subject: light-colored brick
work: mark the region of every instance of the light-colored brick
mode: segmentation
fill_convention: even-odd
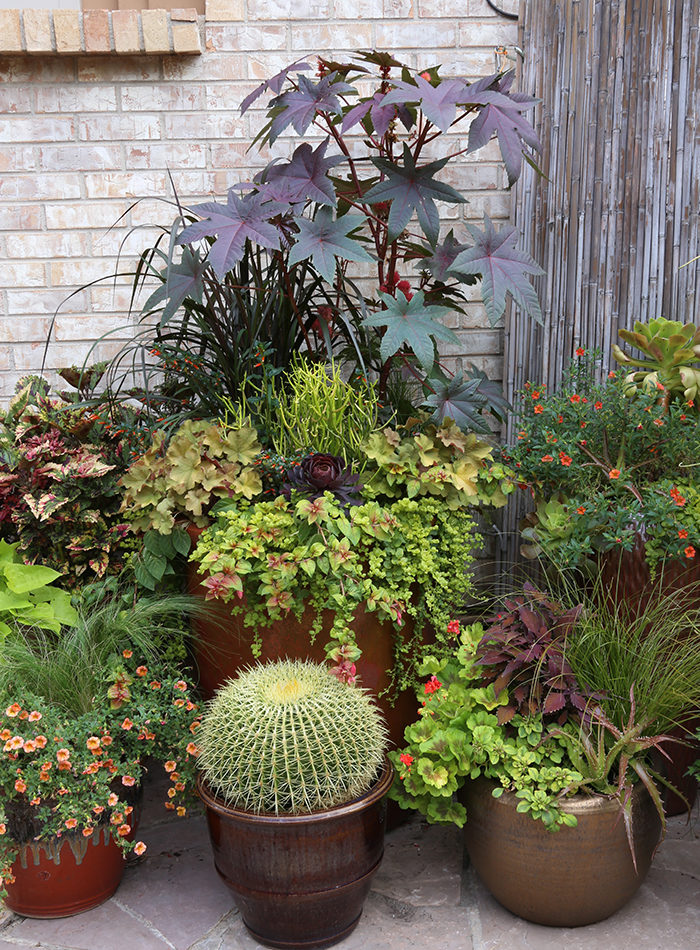
[[[518,34],[517,25],[508,21],[498,20],[491,20],[475,21],[460,21],[459,34],[460,46],[472,48],[485,46],[491,47],[516,44]]]
[[[174,110],[201,110],[204,106],[204,91],[202,86],[183,83],[173,84],[125,85],[121,91],[122,101],[122,108],[127,111],[152,111],[156,110],[166,112]]]
[[[69,57],[15,56],[0,56],[0,83],[44,83],[53,82],[64,83],[73,82],[75,75],[75,60]]]
[[[131,173],[121,172],[114,172],[101,174],[89,173],[84,176],[87,198],[108,198],[137,197],[165,193],[167,177],[163,172],[144,172],[140,171]]]
[[[170,43],[168,31],[168,18],[165,10],[142,10],[141,15],[143,39],[145,52],[150,54],[170,52]]]
[[[65,297],[65,293],[59,288],[49,288],[44,290],[36,289],[30,291],[7,289],[8,314],[30,315],[54,314]],[[87,293],[80,292],[71,299],[71,309],[84,309],[87,305]]]
[[[122,201],[112,202],[82,202],[74,204],[64,203],[47,206],[45,210],[47,228],[51,230],[56,229],[81,229],[88,228],[95,229],[110,228],[128,208],[128,203]]]
[[[38,230],[41,226],[41,209],[38,205],[32,204],[17,206],[0,208],[0,231],[21,231]]]
[[[287,49],[287,28],[283,26],[272,25],[264,26],[239,25],[233,26],[211,26],[207,24],[206,33],[206,49],[240,51],[281,50]]]
[[[16,145],[14,146],[0,146],[0,171],[5,172],[30,171],[36,168],[36,162],[33,147],[26,145]],[[0,218],[3,216],[0,211]]]
[[[125,140],[132,141],[160,139],[160,119],[156,116],[150,116],[142,114],[118,114],[116,115],[98,115],[93,117],[81,118],[78,125],[78,138],[83,141],[118,141]]]
[[[359,48],[367,48],[372,46],[372,25],[365,22],[349,23],[345,21],[341,24],[324,24],[316,26],[310,26],[306,24],[295,25],[294,32],[294,57],[289,58],[290,63],[301,53],[307,52],[314,53],[320,48],[326,51],[339,50],[353,51]]]
[[[50,11],[43,9],[25,9],[23,15],[25,47],[29,53],[51,52],[52,48]]]
[[[310,19],[320,21],[329,19],[331,13],[329,0],[267,0],[255,5],[255,20],[259,21],[272,20],[299,20]]]
[[[92,362],[99,358],[91,354],[92,344],[87,342],[83,343],[73,343],[67,344],[51,343],[48,355],[50,369],[75,364],[82,364],[90,356]],[[42,365],[45,343],[44,341],[29,343],[13,350],[15,368],[22,374],[37,368]]]
[[[244,19],[244,0],[207,0],[206,5],[206,20],[210,22],[241,21]]]
[[[79,82],[92,83],[114,82],[115,83],[137,81],[157,81],[160,76],[160,63],[157,58],[138,56],[97,56],[80,58],[77,62],[77,74]]]
[[[206,54],[200,57],[166,56],[162,58],[163,70],[163,79],[168,80],[193,81],[203,80],[209,82],[220,80],[231,80],[245,77],[248,58],[248,54],[207,50]]]
[[[360,19],[364,20],[375,19],[381,19],[383,15],[383,10],[384,0],[339,0],[335,5],[335,15],[336,19]]]
[[[30,87],[20,87],[13,85],[8,88],[7,86],[0,87],[0,114],[12,114],[32,112],[34,108],[34,90]]]
[[[201,43],[199,31],[197,23],[183,22],[181,23],[172,23],[173,51],[178,54],[201,54]]]
[[[0,120],[0,142],[43,142],[68,141],[72,139],[74,134],[74,122],[72,118],[20,118],[8,117]]]
[[[103,85],[89,86],[71,84],[70,86],[60,85],[41,86],[36,91],[36,111],[40,113],[45,112],[75,112],[79,113],[94,112],[114,112],[117,108],[116,88]]]
[[[383,14],[384,18],[410,18],[416,16],[417,0],[383,0]]]
[[[19,52],[23,50],[21,33],[20,12],[17,8],[8,10],[0,10],[0,53],[10,53]]]
[[[173,8],[171,11],[171,22],[197,22],[197,10],[193,7],[185,7],[181,8]]]
[[[91,54],[109,52],[111,48],[109,26],[109,15],[107,11],[99,10],[91,10],[83,12],[83,27],[86,52]]]
[[[26,174],[20,175],[4,175],[0,180],[0,200],[18,200],[22,201],[63,198],[79,198],[81,193],[80,182],[76,175],[64,175],[44,174],[40,176]]]
[[[133,332],[133,322],[129,321],[128,317],[84,315],[78,316],[63,316],[59,314],[55,322],[53,333],[53,339],[60,343],[72,341],[81,341],[97,339],[106,334],[110,334],[110,339],[127,340]]]
[[[68,54],[81,52],[83,48],[80,24],[80,15],[78,10],[53,10],[53,18],[57,53]]]
[[[47,340],[51,321],[50,317],[26,317],[20,321],[16,319],[3,319],[0,323],[0,338],[6,343],[25,343]]]
[[[126,147],[126,168],[131,169],[200,168],[206,168],[207,150],[205,145],[193,142],[183,143],[174,143],[170,142],[156,145],[140,144]]]
[[[5,287],[40,287],[46,284],[45,268],[43,263],[12,263],[5,261],[2,267],[2,272],[0,280]]]
[[[83,287],[92,281],[104,279],[111,281],[113,270],[105,260],[84,260],[76,261],[68,260],[66,261],[55,261],[50,264],[50,282],[55,287],[72,286]]]
[[[457,46],[457,27],[455,23],[446,22],[424,21],[420,20],[408,23],[394,22],[379,22],[375,28],[376,48],[395,50],[413,49],[422,50],[451,48]]]
[[[112,14],[112,24],[115,49],[119,54],[138,53],[141,48],[139,30],[139,18],[137,10],[115,10]]]
[[[122,165],[121,147],[103,145],[89,146],[71,145],[69,146],[44,146],[39,149],[39,162],[40,168],[50,171],[58,171],[71,170],[80,171],[104,169],[109,170],[118,170]]]
[[[86,255],[88,248],[88,242],[87,235],[75,232],[55,232],[57,233],[17,234],[8,235],[6,242],[8,257],[25,259],[40,258],[80,257]]]

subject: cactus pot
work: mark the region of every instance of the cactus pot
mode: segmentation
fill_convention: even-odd
[[[214,796],[199,777],[197,791],[204,803],[216,869],[233,894],[244,923],[256,940],[268,946],[280,948],[314,948],[330,946],[345,938],[357,926],[372,879],[382,860],[386,819],[386,796],[393,779],[392,767],[386,763],[380,778],[366,794],[347,803],[328,809],[300,815],[254,814],[228,806]]]
[[[632,815],[637,866],[635,871],[618,802],[601,796],[576,796],[564,803],[563,809],[576,815],[578,822],[575,828],[565,827],[549,833],[542,823],[516,810],[520,799],[507,791],[499,798],[492,798],[494,783],[482,777],[466,784],[461,793],[466,806],[465,843],[472,863],[479,876],[496,899],[511,912],[534,923],[557,927],[575,927],[595,923],[612,915],[630,900],[643,882],[660,838],[661,822],[652,800],[643,785],[638,783],[633,794]]]
[[[7,893],[5,904],[7,908],[21,915],[34,918],[57,918],[70,916],[92,909],[110,898],[120,884],[125,865],[124,853],[111,836],[106,826],[95,830],[89,839],[76,834],[26,844],[21,850],[11,869],[16,881],[6,884]]]

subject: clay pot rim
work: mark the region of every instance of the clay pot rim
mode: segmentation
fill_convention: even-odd
[[[386,756],[381,774],[367,792],[349,801],[329,808],[301,814],[279,814],[267,812],[255,813],[227,805],[209,789],[201,772],[196,777],[196,792],[206,807],[226,818],[257,825],[263,824],[268,826],[325,822],[333,821],[369,807],[387,794],[393,782],[394,770]]]
[[[558,804],[563,812],[583,817],[589,813],[611,812],[621,812],[622,807],[618,799],[614,796],[601,793],[578,793],[571,797],[559,799]],[[521,800],[515,793],[505,789],[500,797],[492,797],[494,804],[514,809]],[[648,791],[640,780],[634,785],[632,795],[633,801],[641,798],[650,797]],[[489,785],[493,788],[500,787],[497,781],[487,776],[479,776],[475,782]],[[467,823],[469,819],[467,814]]]

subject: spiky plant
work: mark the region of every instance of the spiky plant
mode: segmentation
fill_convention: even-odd
[[[306,813],[344,803],[366,792],[378,775],[386,746],[386,729],[381,714],[365,690],[338,681],[326,667],[309,661],[283,660],[252,667],[226,683],[209,704],[198,733],[200,752],[199,765],[211,790],[229,805],[256,813]]]

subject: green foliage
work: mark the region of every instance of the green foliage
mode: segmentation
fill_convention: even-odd
[[[406,495],[410,498],[438,496],[448,508],[455,509],[465,505],[485,504],[500,507],[506,503],[506,494],[515,488],[504,465],[492,462],[492,448],[472,433],[467,435],[454,423],[446,422],[440,428],[432,424],[417,426],[402,433],[387,427],[373,433],[364,447],[365,454],[374,463],[365,474],[365,492],[367,496],[393,498]]]
[[[208,705],[198,732],[200,751],[199,765],[212,791],[229,805],[252,812],[301,814],[342,804],[366,792],[378,775],[386,746],[386,729],[379,711],[365,691],[339,681],[325,666],[300,661],[284,660],[251,668],[226,684]]]
[[[397,672],[403,682],[411,679],[415,651],[424,623],[443,630],[452,610],[459,609],[472,587],[468,572],[477,543],[472,518],[467,509],[449,509],[440,497],[400,498],[383,505],[373,500],[345,509],[330,492],[314,500],[279,497],[272,501],[220,503],[217,523],[203,533],[190,559],[199,563],[208,597],[233,604],[233,613],[241,613],[255,640],[257,628],[291,613],[299,619],[308,605],[315,617],[310,630],[312,640],[321,630],[324,610],[334,611],[326,652],[336,664],[356,659],[359,654],[353,635],[353,616],[360,605],[393,623],[398,635]],[[413,638],[402,638],[405,614],[417,622]]]
[[[644,353],[643,359],[632,358],[617,345],[613,345],[613,356],[623,367],[636,366],[641,370],[627,374],[625,381],[628,392],[633,393],[640,389],[656,393],[659,385],[665,390],[667,402],[673,399],[686,403],[697,399],[700,385],[700,367],[691,365],[700,361],[700,328],[661,317],[646,324],[635,322],[634,331],[622,329],[619,334],[623,341]]]
[[[401,807],[419,809],[430,822],[463,824],[467,818],[465,806],[454,796],[467,780],[483,775],[495,780],[500,788],[512,791],[521,799],[519,809],[542,821],[550,831],[562,824],[575,824],[575,818],[561,811],[557,799],[560,794],[570,794],[582,785],[583,777],[566,759],[565,748],[558,738],[548,734],[540,717],[525,718],[516,714],[507,725],[499,723],[498,711],[508,703],[508,691],[502,691],[497,698],[492,683],[484,684],[481,667],[475,664],[477,647],[486,632],[480,623],[461,628],[452,653],[447,658],[426,657],[420,668],[421,675],[431,677],[417,695],[421,703],[418,720],[405,729],[405,749],[389,753],[397,775],[391,794]]]
[[[186,420],[167,441],[163,432],[155,432],[151,445],[145,454],[135,462],[123,476],[120,483],[124,491],[123,509],[135,530],[146,531],[151,528],[163,535],[172,533],[179,517],[201,527],[208,523],[208,511],[218,499],[240,496],[249,499],[260,493],[262,486],[260,476],[251,464],[261,448],[254,430],[248,427],[224,430],[212,422]],[[173,540],[176,551],[184,553],[184,540]]]
[[[42,563],[58,571],[63,585],[69,587],[121,571],[130,543],[125,537],[127,530],[119,513],[121,498],[118,479],[127,466],[134,442],[128,438],[119,420],[112,418],[103,404],[91,406],[52,399],[45,381],[35,376],[22,381],[0,425],[0,529],[6,540],[18,542],[20,552],[26,561]]]
[[[660,382],[651,392],[641,388],[631,395],[622,374],[612,374],[602,383],[595,382],[592,361],[583,355],[574,363],[558,393],[546,394],[543,386],[527,385],[521,397],[517,442],[505,450],[504,459],[514,467],[521,484],[532,490],[537,510],[526,519],[524,555],[545,556],[563,566],[582,567],[589,556],[609,550],[631,550],[644,542],[651,567],[670,557],[687,563],[700,551],[700,513],[697,508],[697,460],[700,455],[700,416],[692,403],[666,399],[669,393]]]
[[[50,630],[58,633],[62,624],[70,624],[76,621],[76,613],[70,602],[70,596],[64,591],[50,585],[61,575],[50,568],[40,565],[26,565],[17,552],[18,544],[9,544],[0,538],[0,640],[11,633],[15,624]]]
[[[169,579],[174,580],[178,576],[175,564],[179,558],[189,555],[191,544],[187,531],[183,527],[174,526],[169,534],[163,534],[155,530],[148,530],[144,533],[142,550],[131,558],[129,567],[133,570],[135,579],[138,585],[148,591],[154,592],[165,587]]]

